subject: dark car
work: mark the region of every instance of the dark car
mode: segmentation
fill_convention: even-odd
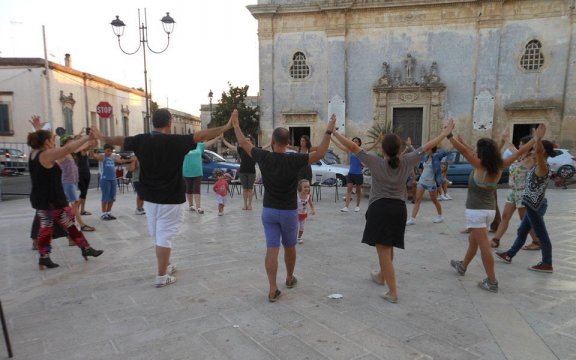
[[[448,167],[447,178],[455,185],[468,185],[469,176],[473,168],[463,155],[456,151],[451,151],[446,157],[443,161],[447,161]],[[500,179],[499,183],[507,183],[509,174],[508,168],[505,168]]]
[[[28,166],[28,162],[27,155],[22,151],[18,149],[10,148],[0,148],[0,164],[4,165],[5,169],[15,169],[19,171],[26,171]]]
[[[206,181],[213,180],[213,174],[216,169],[222,169],[225,173],[230,169],[233,173],[233,177],[235,178],[238,176],[239,164],[230,162],[218,154],[214,152],[209,150],[205,150],[202,157],[203,175],[203,180]]]

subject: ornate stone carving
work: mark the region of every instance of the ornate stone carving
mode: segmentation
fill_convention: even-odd
[[[409,92],[411,93],[403,93],[399,94],[398,98],[402,101],[405,102],[414,102],[418,97],[418,93],[414,92]]]
[[[416,60],[412,57],[410,53],[408,53],[406,58],[404,60],[404,71],[405,69],[404,76],[404,84],[410,86],[414,84],[414,69],[416,65]]]
[[[130,112],[128,105],[124,106],[125,105],[121,105],[121,112],[123,116],[129,116]]]
[[[428,78],[428,82],[431,84],[440,84],[441,80],[438,74],[438,70],[437,63],[434,61],[431,66],[430,69],[430,74]]]
[[[383,72],[384,72],[383,76],[379,79],[378,84],[381,86],[390,86],[391,84],[390,71],[390,67],[388,63],[386,62],[385,62],[381,65],[383,65]]]
[[[71,94],[69,96],[65,96],[63,93],[63,91],[60,91],[60,97],[59,99],[62,104],[62,108],[73,108],[76,102],[73,97],[73,93],[69,93]]]

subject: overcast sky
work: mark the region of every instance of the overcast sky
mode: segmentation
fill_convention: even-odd
[[[91,73],[130,87],[144,87],[143,62],[142,50],[131,56],[123,54],[118,47],[117,39],[112,30],[110,23],[118,14],[127,26],[120,42],[126,51],[133,52],[139,44],[138,31],[138,8],[147,7],[149,44],[156,51],[163,49],[167,41],[160,20],[168,11],[176,22],[168,50],[158,55],[147,52],[148,78],[151,82],[153,99],[162,107],[168,103],[169,107],[196,115],[200,114],[200,104],[208,103],[208,91],[213,89],[215,103],[228,88],[228,82],[235,86],[250,85],[249,95],[258,95],[258,50],[257,23],[245,6],[255,4],[258,0],[117,0],[81,1],[1,0],[0,11],[0,57],[44,57],[41,26],[45,24],[49,60],[64,65],[64,53],[71,53],[72,67],[80,71]]]

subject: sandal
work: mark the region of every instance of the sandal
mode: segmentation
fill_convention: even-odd
[[[500,244],[500,239],[494,238],[491,241],[491,247],[494,248],[498,248]]]
[[[524,250],[539,250],[541,249],[540,244],[534,243],[530,243],[532,244],[527,245],[522,248]]]
[[[292,288],[296,286],[297,282],[298,282],[296,277],[294,276],[292,276],[292,281],[286,281],[286,284],[287,288]]]
[[[82,211],[81,214],[83,216],[91,215],[93,214],[87,211]]]
[[[95,231],[95,228],[91,226],[87,225],[83,225],[81,228],[82,231],[85,232],[91,232]]]
[[[371,274],[371,278],[373,282],[379,285],[385,285],[385,282],[381,282],[379,278],[378,277],[378,273],[376,272],[372,272]]]
[[[269,302],[271,302],[272,303],[277,301],[281,294],[281,291],[277,289],[273,297],[268,296]]]

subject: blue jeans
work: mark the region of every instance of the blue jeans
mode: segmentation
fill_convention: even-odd
[[[543,218],[547,209],[547,201],[544,199],[537,212],[528,206],[526,206],[526,213],[517,231],[517,237],[511,248],[506,252],[508,256],[513,257],[515,256],[525,243],[530,230],[533,229],[539,239],[542,253],[542,264],[552,265],[552,248],[550,239]]]
[[[265,207],[262,211],[262,222],[266,239],[267,248],[279,248],[281,243],[286,247],[292,247],[296,245],[299,225],[298,218],[297,209],[291,210],[283,210]]]

